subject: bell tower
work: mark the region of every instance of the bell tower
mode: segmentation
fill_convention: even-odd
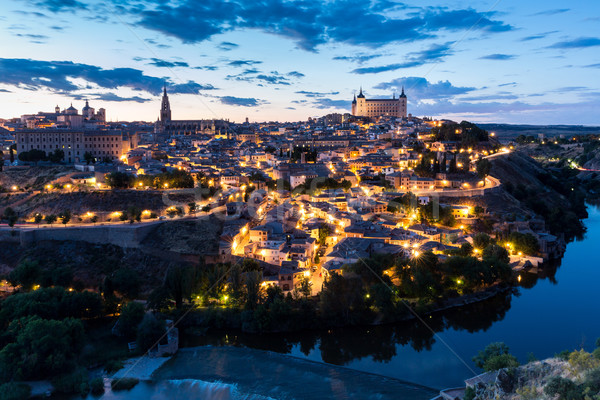
[[[166,83],[163,90],[163,94],[162,101],[160,115],[160,121],[163,123],[167,122],[171,120],[171,112],[170,105],[166,89]]]

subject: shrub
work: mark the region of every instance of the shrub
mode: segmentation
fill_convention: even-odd
[[[544,389],[544,393],[549,396],[553,397],[558,395],[559,400],[578,400],[582,398],[581,389],[572,381],[568,379],[560,377],[552,377]]]
[[[476,396],[476,392],[474,388],[472,387],[467,387],[463,398],[465,400],[474,400]]]
[[[104,392],[104,382],[102,377],[96,377],[90,381],[90,389],[92,394],[95,395],[102,395]]]
[[[29,398],[31,391],[30,386],[26,384],[10,382],[0,385],[0,400],[19,400]]]
[[[68,394],[75,394],[75,393],[83,395],[87,394],[89,392],[89,388],[87,372],[84,368],[80,368],[70,373],[61,375],[53,379],[52,383],[57,392]]]
[[[105,364],[104,369],[108,374],[111,374],[118,371],[123,368],[124,365],[122,361],[118,360],[110,360]]]
[[[125,377],[125,378],[116,379],[111,381],[111,387],[113,391],[128,390],[129,390],[136,386],[139,382],[140,381],[136,378],[129,378]]]
[[[494,356],[485,361],[483,368],[486,371],[493,371],[498,370],[504,368],[514,368],[519,366],[519,362],[513,355],[507,354],[500,355]]]

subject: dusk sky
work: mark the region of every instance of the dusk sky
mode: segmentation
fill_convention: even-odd
[[[403,3],[385,0],[368,2],[353,1],[215,0],[97,0],[2,0],[0,7],[1,50],[0,55],[0,118],[8,118],[73,105],[80,110],[86,98],[94,108],[105,107],[108,120],[157,120],[163,83],[167,82],[174,119],[227,118],[240,123],[246,116],[252,121],[296,121],[333,112],[350,112],[350,101],[361,85],[367,97],[390,97],[405,85],[409,114],[481,122],[600,125],[600,2],[589,0],[412,1]]]

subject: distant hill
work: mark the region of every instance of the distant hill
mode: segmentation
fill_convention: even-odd
[[[489,132],[494,132],[496,137],[501,140],[510,140],[515,138],[520,135],[532,135],[537,137],[538,134],[543,134],[549,137],[564,135],[566,136],[592,134],[600,134],[600,127],[595,127],[575,125],[522,125],[500,124],[476,124]]]

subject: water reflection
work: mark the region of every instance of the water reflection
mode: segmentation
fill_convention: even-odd
[[[423,317],[427,325],[417,320],[390,325],[345,328],[284,334],[248,334],[241,332],[231,332],[210,331],[205,335],[199,336],[183,333],[181,341],[183,346],[190,347],[207,345],[220,346],[227,345],[248,347],[288,354],[297,346],[303,355],[308,355],[317,348],[321,359],[325,362],[337,365],[346,365],[355,360],[369,357],[376,362],[387,362],[397,355],[397,346],[409,346],[416,351],[430,350],[436,341],[435,333],[444,331],[450,328],[470,332],[485,331],[496,322],[502,320],[511,306],[513,290],[509,290],[483,301]]]

